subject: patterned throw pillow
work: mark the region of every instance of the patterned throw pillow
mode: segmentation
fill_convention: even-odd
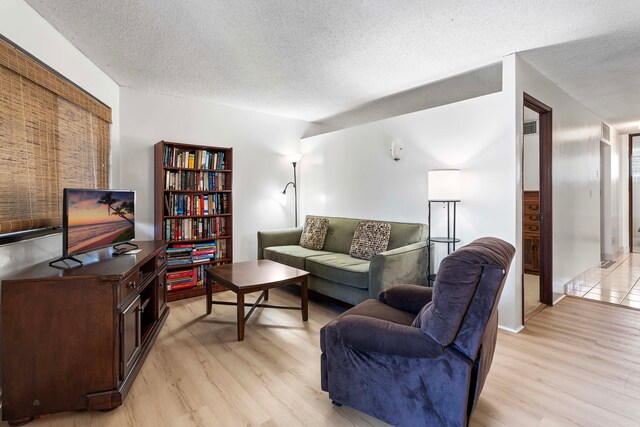
[[[360,221],[355,231],[350,250],[350,256],[356,258],[370,260],[378,253],[386,251],[389,243],[391,228],[391,223],[371,221]]]
[[[315,250],[322,250],[329,227],[329,221],[327,218],[307,217],[305,223],[299,244],[304,248]]]

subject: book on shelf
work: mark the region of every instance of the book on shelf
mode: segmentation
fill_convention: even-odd
[[[183,254],[187,254],[191,252],[193,248],[194,247],[190,246],[188,247],[171,247],[167,248],[167,252],[168,256],[179,256]]]
[[[167,273],[167,278],[170,279],[175,279],[187,277],[193,277],[193,271],[189,270],[184,270],[186,271],[181,271],[171,272]]]
[[[166,266],[171,266],[186,265],[191,264],[192,261],[191,258],[187,258],[189,259],[179,260],[168,261]]]
[[[210,254],[196,255],[192,256],[192,260],[195,262],[204,260],[208,260],[215,259],[215,253],[212,253]]]
[[[229,212],[228,201],[229,197],[227,193],[215,193],[213,194],[175,194],[165,195],[165,215],[170,216],[178,216],[183,215],[187,216],[204,215],[214,215],[225,214]]]
[[[194,281],[191,281],[187,283],[175,284],[167,284],[167,290],[170,291],[176,291],[178,290],[191,288],[196,286],[196,282],[195,284]]]
[[[192,256],[196,257],[199,256],[212,255],[216,253],[216,249],[214,248],[215,249],[199,250],[195,250],[192,252]]]
[[[165,240],[178,241],[183,240],[206,239],[215,239],[220,236],[225,235],[227,222],[225,217],[214,217],[210,218],[169,218],[165,219]]]
[[[168,167],[192,169],[222,169],[225,167],[224,152],[218,151],[213,151],[198,149],[186,149],[183,147],[173,147],[166,144],[164,156],[164,165]]]
[[[165,181],[164,190],[175,190],[218,191],[222,191],[226,190],[226,172],[191,171],[184,170],[178,171],[173,171],[167,170],[165,173],[164,183]]]

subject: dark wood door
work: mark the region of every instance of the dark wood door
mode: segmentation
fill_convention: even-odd
[[[122,311],[120,315],[121,333],[121,380],[125,380],[140,354],[141,346],[141,301],[139,295],[127,308]]]
[[[544,304],[553,305],[553,260],[552,185],[552,163],[553,131],[552,108],[536,99],[527,93],[523,93],[523,102],[524,106],[538,113],[539,117],[539,197],[538,230],[537,234],[538,242],[536,246],[538,262],[537,270],[540,277],[540,301]]]

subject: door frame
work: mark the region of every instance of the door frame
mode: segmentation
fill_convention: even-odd
[[[539,216],[540,226],[539,275],[540,281],[540,302],[549,306],[553,306],[553,250],[552,231],[553,227],[552,214],[552,108],[540,101],[525,92],[523,96],[523,106],[539,113],[539,164],[540,186],[540,212]],[[522,269],[522,278],[523,293],[522,300],[522,321],[524,325],[524,269]]]
[[[633,137],[640,137],[640,133],[628,134],[628,198],[629,202],[628,211],[629,222],[628,226],[629,246],[629,253],[633,252],[633,193],[632,170],[632,143]]]

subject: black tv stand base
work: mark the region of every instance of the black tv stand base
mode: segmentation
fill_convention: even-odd
[[[130,242],[126,242],[118,244],[117,244],[112,247],[113,251],[112,254],[113,256],[117,256],[125,253],[129,251],[134,249],[138,249],[138,245],[135,244]],[[127,247],[123,247],[124,245],[129,246]]]
[[[66,260],[70,260],[75,262],[79,264],[75,267],[83,266],[83,262],[76,258],[72,256],[64,256],[59,258],[58,258],[50,262],[49,261],[49,266],[56,268],[63,268],[61,269],[72,268],[64,261]],[[59,262],[63,262],[66,266],[54,265],[54,264]]]

